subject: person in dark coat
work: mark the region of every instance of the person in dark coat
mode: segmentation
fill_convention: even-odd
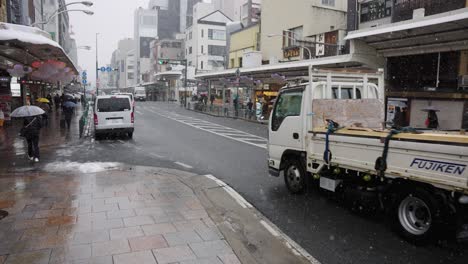
[[[56,109],[57,111],[60,107],[60,104],[61,100],[59,95],[57,93],[54,97],[55,110]]]
[[[35,116],[33,117],[29,117],[25,118],[24,122],[23,131],[24,137],[26,138],[28,146],[28,157],[31,161],[38,162],[39,162],[40,155],[39,146],[39,139],[40,131],[42,127],[42,120],[41,116]]]
[[[71,125],[71,120],[74,112],[73,108],[68,107],[64,107],[63,109],[64,117],[65,115],[65,120],[67,128],[68,129],[70,129]]]
[[[439,128],[439,124],[438,117],[435,110],[430,110],[428,113],[428,117],[426,122],[427,124],[427,128],[432,129],[437,129]]]

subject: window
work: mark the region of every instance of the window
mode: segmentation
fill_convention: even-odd
[[[203,71],[204,66],[204,62],[202,60],[201,62],[200,67]]]
[[[201,49],[201,54],[204,54],[204,46],[202,44]]]
[[[222,68],[220,67],[224,68],[224,61],[220,60],[209,60],[208,63],[211,67],[218,68]],[[234,63],[234,59],[232,59],[233,64]]]
[[[192,47],[189,47],[189,54],[192,54]]]
[[[208,46],[208,54],[214,56],[223,56],[225,55],[225,51],[226,47],[225,46],[209,45]]]
[[[303,92],[301,88],[296,90],[286,92],[281,94],[276,103],[275,108],[273,112],[272,123],[272,130],[277,131],[281,125],[285,118],[292,116],[300,116],[301,113],[302,97]]]
[[[302,27],[298,27],[283,31],[283,47],[286,47],[299,46],[298,40],[302,40],[303,38],[303,27],[301,26]]]
[[[230,67],[233,68],[235,64],[235,59],[231,59],[230,62]]]
[[[201,38],[204,38],[204,30],[202,28],[201,33]]]
[[[134,66],[133,65],[129,65],[128,64],[127,69],[130,70],[134,69]]]
[[[322,0],[322,5],[330,6],[334,7],[335,5],[335,0]]]
[[[133,73],[128,73],[127,79],[131,80],[132,78],[133,80]]]
[[[189,32],[189,38],[191,41],[192,37],[192,32]]]
[[[208,32],[208,38],[211,40],[226,40],[226,32],[225,30],[209,29]]]
[[[181,48],[181,43],[179,42],[173,42],[172,44],[172,48]]]
[[[333,99],[361,99],[361,91],[358,89],[356,89],[356,98],[354,98],[353,93],[353,88],[341,88],[341,98],[338,97],[339,90],[337,87],[333,87],[332,90],[333,95]]]
[[[239,58],[239,68],[242,68],[243,66],[243,58],[241,58],[243,57]]]
[[[105,99],[99,99],[97,105],[98,112],[118,112],[129,111],[131,110],[130,99],[128,98],[107,98]]]

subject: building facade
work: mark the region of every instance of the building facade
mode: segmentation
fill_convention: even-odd
[[[0,22],[6,22],[8,21],[7,14],[7,1],[5,0],[0,0]]]
[[[392,122],[396,112],[404,112],[404,124],[419,128],[426,128],[427,109],[436,109],[440,128],[446,130],[468,129],[468,32],[465,27],[468,23],[468,11],[466,0],[435,0],[419,1],[415,0],[395,1],[363,1],[349,0],[350,15],[348,19],[350,31],[347,37],[351,42],[351,48],[356,53],[364,53],[370,50],[376,52],[378,57],[385,58],[387,109],[387,121]]]
[[[347,1],[323,0],[299,0],[291,2],[287,2],[279,0],[262,0],[261,20],[261,48],[263,55],[264,64],[273,64],[288,61],[339,55],[343,53],[343,48],[345,43],[344,39],[347,26],[346,16],[347,8]]]
[[[247,53],[252,52],[258,52],[260,49],[260,24],[255,24],[236,32],[231,33],[230,38],[229,63],[228,68],[240,68],[244,67],[244,57]]]
[[[155,7],[153,2],[150,2],[149,8],[145,9],[141,7],[135,11],[134,30],[135,72],[133,80],[133,85],[135,85],[149,81],[149,74],[151,69],[150,60],[150,45],[153,40],[158,39],[158,9],[152,7]]]
[[[130,85],[133,80],[133,76],[135,67],[133,60],[131,65],[127,65],[128,61],[127,62],[129,52],[133,50],[135,46],[133,38],[126,38],[128,39],[123,39],[118,42],[118,47],[113,53],[111,61],[111,67],[116,70],[112,74],[112,76],[110,80],[113,84],[113,86],[119,89],[123,89],[129,87],[129,83]],[[128,79],[129,75],[129,70],[130,72],[131,80]]]
[[[205,3],[199,3],[194,6],[194,23],[191,27],[187,28],[186,35],[186,55],[189,66],[194,66],[197,72],[206,72],[220,70],[225,68],[225,60],[228,55],[226,49],[226,24],[232,21],[220,11],[215,11],[213,5]]]

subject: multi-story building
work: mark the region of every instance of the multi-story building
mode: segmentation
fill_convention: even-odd
[[[137,74],[136,67],[137,62],[136,51],[134,50],[130,50],[126,55],[125,64],[126,78],[126,82],[125,87],[129,87],[136,86],[136,80],[135,82],[136,76],[136,72]]]
[[[7,22],[8,18],[7,20],[7,1],[5,0],[0,0],[0,22]]]
[[[150,44],[153,40],[158,39],[158,10],[155,6],[155,2],[150,2],[149,8],[146,9],[141,7],[135,11],[134,19],[135,19],[134,23],[135,65],[135,76],[132,78],[134,86],[135,85],[149,81],[149,73],[151,69],[150,60]]]
[[[220,70],[225,68],[225,64],[226,56],[228,56],[226,49],[226,24],[233,21],[230,19],[219,10],[215,10],[213,4],[203,3],[199,3],[194,6],[193,12],[194,16],[194,22],[192,26],[188,28],[186,32],[186,55],[189,66],[194,66],[197,72],[206,72]]]
[[[248,26],[254,23],[258,22],[261,0],[212,0],[212,4],[215,6],[215,10],[219,10],[222,12],[232,20],[234,21],[238,21],[242,22],[244,26]]]
[[[376,59],[385,58],[387,109],[387,121],[391,122],[397,107],[404,113],[405,124],[418,128],[424,128],[428,109],[435,109],[439,118],[440,129],[453,129],[468,128],[468,60],[468,33],[466,29],[468,22],[468,11],[466,0],[413,0],[385,1],[377,0],[365,1],[349,0],[349,11],[348,23],[350,30],[347,37],[351,42],[351,52],[357,54],[374,53]]]
[[[280,0],[262,0],[261,43],[261,48],[263,55],[264,64],[273,64],[286,61],[325,57],[338,55],[342,53],[342,48],[345,43],[344,38],[347,27],[346,23],[347,1],[325,0],[298,0],[291,2],[287,2]]]
[[[237,31],[230,34],[229,59],[229,64],[228,68],[240,68],[244,67],[244,60],[245,56],[255,56],[260,54],[260,65],[261,63],[261,52],[259,52],[260,48],[260,24],[254,24],[250,26]]]
[[[134,62],[132,57],[131,61],[131,65],[127,65],[128,54],[133,50],[135,45],[133,39],[129,38],[125,39],[119,40],[118,47],[113,53],[111,61],[111,66],[114,70],[111,75],[110,82],[112,86],[121,89],[123,89],[133,85],[134,75],[133,77],[135,67]],[[129,75],[129,70],[131,74],[131,79],[128,79]]]
[[[8,23],[17,24],[25,24],[27,23],[24,19],[23,13],[25,8],[23,0],[7,0],[5,4],[6,4],[6,8],[7,20]]]

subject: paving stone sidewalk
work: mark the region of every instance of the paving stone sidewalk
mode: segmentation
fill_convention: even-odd
[[[140,264],[153,263],[178,263],[182,264],[195,263],[240,263],[235,253],[209,216],[192,189],[177,179],[173,170],[155,169],[140,171],[127,168],[88,174],[77,172],[51,172],[11,173],[0,175],[0,209],[8,212],[8,216],[0,221],[0,263],[136,263]]]

